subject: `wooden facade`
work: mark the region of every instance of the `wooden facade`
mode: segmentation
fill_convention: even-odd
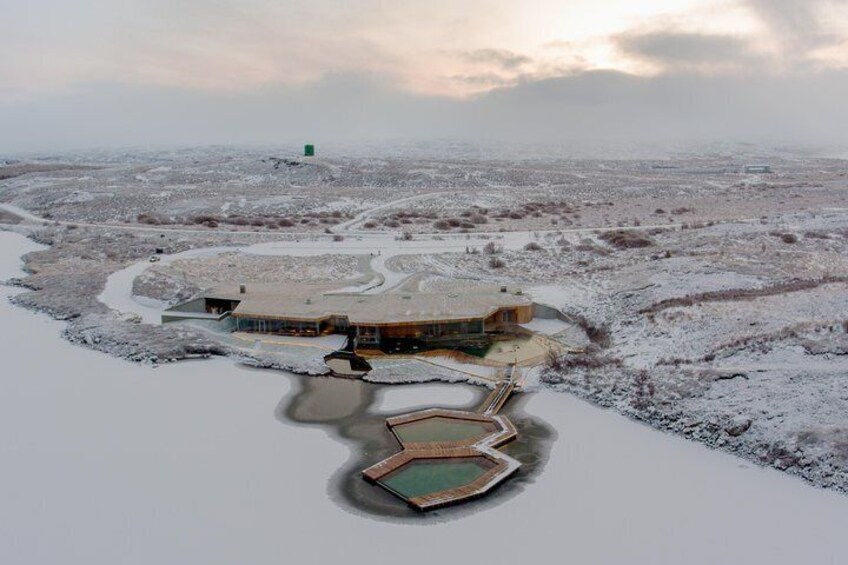
[[[351,323],[345,315],[334,315],[316,319],[304,319],[292,318],[281,315],[258,316],[254,314],[244,315],[234,311],[233,316],[238,331],[303,336],[314,336],[338,333],[348,333],[353,336],[357,347],[379,347],[392,342],[412,341],[424,344],[483,338],[488,333],[496,332],[511,324],[521,324],[530,322],[533,317],[533,304],[501,308],[486,317],[422,321],[405,321],[359,324]]]

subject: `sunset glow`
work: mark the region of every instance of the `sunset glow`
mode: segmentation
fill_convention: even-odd
[[[442,0],[423,2],[387,3],[374,0],[355,2],[270,2],[251,0],[229,6],[199,2],[168,3],[159,1],[116,4],[95,0],[71,4],[43,0],[24,3],[6,3],[0,10],[4,21],[17,21],[0,40],[4,55],[0,62],[0,99],[8,102],[69,90],[93,83],[111,82],[237,92],[278,84],[305,84],[336,73],[369,73],[414,93],[458,98],[525,82],[590,70],[610,69],[649,76],[670,70],[667,60],[624,48],[623,38],[639,35],[683,34],[735,38],[767,62],[775,72],[805,64],[819,69],[844,66],[848,60],[848,8],[843,1],[810,2],[808,19],[820,26],[809,42],[790,35],[780,22],[770,18],[766,2],[739,0],[708,2],[703,0],[636,2],[621,0],[600,3],[588,0],[516,2],[473,0],[459,3]],[[703,60],[684,67],[701,71],[729,71],[739,66]]]

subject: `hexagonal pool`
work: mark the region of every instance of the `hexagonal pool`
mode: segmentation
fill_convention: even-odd
[[[497,428],[493,423],[480,421],[436,416],[393,426],[392,429],[402,443],[441,442],[461,441],[486,436],[494,432]]]
[[[485,474],[489,470],[495,467],[495,463],[491,462],[485,457],[480,457],[415,459],[381,478],[377,481],[384,487],[404,498],[409,499],[445,491],[468,485]]]

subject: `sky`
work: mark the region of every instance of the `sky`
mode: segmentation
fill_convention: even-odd
[[[848,0],[522,0],[323,0],[74,0],[0,0],[0,21],[6,23],[0,39],[0,152],[165,144],[252,144],[365,139],[439,139],[545,141],[616,140],[717,140],[848,145],[844,99],[848,101]]]

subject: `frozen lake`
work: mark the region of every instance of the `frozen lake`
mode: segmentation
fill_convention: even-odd
[[[808,486],[801,481],[656,431],[562,394],[536,394],[525,409],[548,422],[559,434],[543,474],[523,492],[487,510],[445,523],[435,516],[398,524],[346,512],[328,496],[328,480],[349,458],[349,448],[319,429],[281,423],[273,414],[281,399],[292,389],[292,380],[282,373],[244,370],[225,360],[189,362],[154,369],[129,363],[71,345],[60,338],[63,324],[12,306],[6,297],[15,290],[0,286],[0,351],[3,361],[0,388],[0,563],[199,563],[361,563],[372,562],[433,563],[433,559],[498,563],[626,563],[630,564],[843,563],[848,559],[848,497]],[[16,275],[20,255],[36,246],[16,235],[0,232],[0,279]],[[431,385],[412,390],[448,403],[450,390],[446,384],[436,393]],[[405,394],[382,400],[392,406],[420,404]],[[454,404],[467,402],[467,391],[458,391]]]

